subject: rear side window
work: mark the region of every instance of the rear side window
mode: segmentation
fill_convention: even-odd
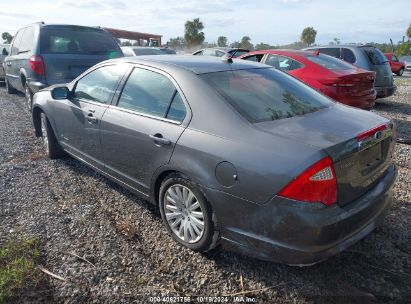
[[[212,49],[207,49],[203,50],[203,51],[202,55],[209,56],[216,56],[216,51]]]
[[[118,107],[157,117],[166,118],[179,121],[183,120],[185,116],[185,107],[183,102],[173,83],[164,75],[151,71],[139,68],[135,68],[132,72],[125,85],[118,104]]]
[[[341,48],[321,48],[319,49],[320,53],[328,55],[333,57],[340,58],[341,58],[340,49]]]
[[[252,123],[281,119],[314,112],[320,109],[330,106],[333,103],[326,97],[285,73],[279,72],[272,68],[258,69],[239,70],[219,72],[204,74],[200,76],[243,116]]]
[[[329,70],[342,70],[353,69],[354,67],[350,64],[343,61],[330,56],[319,54],[320,55],[315,55],[307,56],[306,58],[311,61]]]
[[[388,60],[380,50],[374,47],[362,47],[363,50],[372,64],[374,65],[378,65],[385,64]]]
[[[44,54],[75,54],[98,55],[107,55],[108,58],[115,58],[121,56],[121,53],[119,47],[113,38],[107,33],[103,31],[91,28],[73,27],[46,27],[41,29],[40,42],[40,52]]]
[[[120,76],[122,76],[125,68],[121,65],[112,65],[110,66],[104,66],[95,70],[94,70],[83,77],[77,82],[74,93],[74,97],[80,99],[84,99],[96,102],[105,104],[110,102],[113,95],[117,87]]]
[[[350,49],[344,48],[342,50],[342,59],[347,62],[352,63],[354,63],[356,60],[356,58],[354,54]]]
[[[253,55],[246,57],[242,58],[242,59],[255,62],[260,62],[262,58],[265,55],[261,54],[255,54],[257,55]]]
[[[301,68],[304,67],[302,66],[304,65],[297,61],[287,57],[278,55],[268,55],[267,59],[265,63],[283,71],[289,71]]]

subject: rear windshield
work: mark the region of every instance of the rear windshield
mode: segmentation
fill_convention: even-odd
[[[362,49],[364,50],[371,63],[374,65],[380,65],[385,63],[389,61],[388,60],[380,50],[374,47],[363,47]]]
[[[329,70],[342,70],[353,69],[353,66],[350,64],[338,59],[331,56],[319,54],[320,55],[314,55],[306,56],[307,59],[319,65],[320,65]]]
[[[219,93],[242,115],[248,120],[253,123],[288,118],[313,112],[329,106],[333,103],[329,99],[290,76],[273,68],[255,69],[227,71],[199,75]]]
[[[139,49],[140,48],[136,48],[132,50],[134,52],[136,56],[147,55],[164,55],[165,53],[157,49],[147,49],[143,48]]]
[[[107,33],[101,30],[76,27],[69,27],[47,28],[42,28],[40,40],[40,52],[44,54],[77,54],[100,55],[107,55],[109,59],[121,56],[120,50],[114,39]]]

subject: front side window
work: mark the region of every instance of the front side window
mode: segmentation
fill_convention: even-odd
[[[80,79],[77,83],[74,92],[74,98],[83,99],[104,104],[110,103],[118,84],[119,78],[123,75],[124,71],[124,67],[121,65],[110,65],[101,67],[89,73]]]
[[[23,33],[25,29],[20,29],[22,30],[18,31],[12,43],[12,45],[10,49],[10,55],[14,55],[18,54],[21,40],[22,36]]]
[[[399,61],[397,57],[394,55],[392,55],[392,61],[394,62],[398,62]]]
[[[214,89],[243,116],[252,123],[281,119],[310,113],[329,106],[333,103],[326,97],[290,76],[279,72],[271,68],[263,68],[261,69],[254,69],[227,71],[202,74],[201,78],[207,82]]]
[[[19,49],[19,53],[28,52],[32,50],[32,47],[34,35],[34,28],[31,26],[25,29],[22,35],[21,41]]]
[[[161,118],[166,118],[182,122],[186,113],[185,107],[180,95],[169,78],[164,75],[148,70],[139,68],[135,68],[129,77],[124,87],[118,103],[118,107]]]

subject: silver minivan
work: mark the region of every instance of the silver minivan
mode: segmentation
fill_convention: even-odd
[[[376,72],[375,84],[374,85],[377,92],[377,98],[384,98],[393,95],[396,89],[388,60],[378,48],[368,45],[331,45],[327,46],[317,46],[304,49],[314,51],[318,50],[322,53],[328,55],[341,59],[361,68]]]

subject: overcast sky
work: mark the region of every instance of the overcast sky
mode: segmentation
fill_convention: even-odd
[[[182,36],[184,32],[184,24],[186,20],[199,17],[204,24],[206,41],[213,42],[221,35],[226,36],[230,42],[241,39],[244,35],[250,36],[253,43],[285,44],[299,40],[302,29],[307,26],[312,26],[318,31],[316,44],[328,44],[335,36],[345,43],[354,42],[388,42],[391,37],[395,42],[400,41],[411,21],[411,0],[395,0],[391,1],[373,0],[258,0],[205,0],[201,1],[187,0],[56,0],[15,0],[9,1],[1,0],[0,9],[0,32],[8,31],[12,34],[21,27],[29,23],[40,21],[48,23],[64,23],[118,28],[163,35],[163,44],[171,37]]]

